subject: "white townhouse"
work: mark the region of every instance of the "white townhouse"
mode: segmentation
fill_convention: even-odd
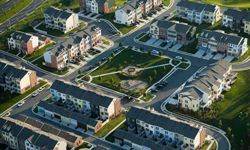
[[[118,116],[121,112],[121,104],[119,99],[117,99],[106,96],[101,95],[91,91],[86,90],[77,86],[63,81],[57,80],[56,80],[52,85],[50,89],[51,94],[54,101],[62,100],[63,101],[68,101],[72,102],[75,109],[86,114],[91,114],[92,116],[96,116],[101,118],[103,120],[109,119]]]
[[[116,23],[128,25],[132,25],[140,20],[143,16],[147,16],[148,13],[155,8],[160,6],[162,4],[162,0],[152,0],[154,1],[146,0],[131,0],[126,3],[121,7],[115,11],[115,20],[114,20]]]
[[[159,113],[153,110],[142,108],[137,107],[133,107],[127,112],[126,116],[126,120],[128,125],[128,131],[134,132],[133,133],[133,134],[137,134],[139,135],[144,133],[148,138],[153,140],[153,138],[157,138],[156,139],[165,143],[170,146],[176,144],[176,146],[181,148],[182,149],[187,149],[194,150],[200,147],[204,144],[206,136],[206,130],[202,127],[195,126],[190,123],[190,124],[181,121],[176,118],[166,116]]]
[[[215,5],[205,4],[198,2],[192,2],[185,0],[183,0],[179,2],[176,7],[176,13],[177,17],[193,22],[200,24],[205,23],[213,24],[218,21],[221,20],[222,14],[219,6]]]
[[[232,72],[232,68],[230,64],[224,60],[220,60],[204,69],[200,72],[198,74],[194,75],[194,77],[191,81],[187,82],[185,86],[178,94],[178,98],[179,106],[182,108],[191,110],[196,111],[200,109],[208,108],[213,102],[221,98],[223,98],[222,92],[225,91],[229,90],[236,79],[237,74]]]
[[[70,31],[79,26],[79,19],[78,14],[68,11],[64,11],[54,7],[51,6],[47,8],[44,13],[45,21],[45,25],[50,28],[59,30],[65,33],[69,32]]]
[[[198,46],[196,47],[213,52],[218,52],[237,57],[242,56],[248,49],[248,39],[237,35],[231,34],[227,34],[222,31],[216,31],[204,30],[197,36],[198,38]]]

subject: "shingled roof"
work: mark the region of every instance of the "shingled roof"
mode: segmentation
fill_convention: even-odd
[[[113,98],[105,96],[100,95],[94,92],[86,90],[75,85],[68,83],[65,82],[60,80],[55,80],[57,81],[54,81],[51,87],[51,89],[58,91],[58,92],[73,96],[74,97],[79,99],[88,101],[93,104],[97,106],[102,106],[107,108],[111,103],[113,100]]]
[[[68,19],[73,13],[72,12],[64,11],[52,6],[51,6],[47,8],[44,13],[50,16],[51,17],[64,19]]]
[[[152,111],[142,108],[135,107],[131,107],[131,109],[127,112],[126,116],[129,118],[132,118],[140,120],[145,122],[146,123],[160,127],[171,132],[177,133],[186,137],[191,138],[189,139],[194,139],[197,135],[200,129],[192,126],[188,124],[175,120],[172,119],[168,117]]]

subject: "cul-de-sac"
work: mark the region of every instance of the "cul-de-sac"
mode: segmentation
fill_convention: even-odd
[[[250,150],[250,0],[0,0],[0,150]]]

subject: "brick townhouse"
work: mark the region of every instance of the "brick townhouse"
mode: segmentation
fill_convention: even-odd
[[[165,20],[158,20],[150,25],[150,32],[151,37],[169,42],[182,44],[186,45],[190,43],[194,38],[194,36],[196,29],[195,27],[182,23],[177,22],[173,22]]]
[[[51,39],[47,37],[39,35],[34,35],[29,33],[25,33],[20,31],[16,31],[12,33],[11,33],[8,39],[7,38],[8,44],[8,48],[11,50],[18,50],[22,52],[24,54],[31,54],[35,51],[39,49],[39,48],[48,44],[51,42]]]
[[[137,107],[131,107],[131,109],[126,113],[127,131],[115,131],[114,135],[115,137],[115,142],[119,144],[128,146],[132,148],[139,149],[145,149],[154,150],[157,146],[163,149],[167,149],[169,150],[174,149],[173,145],[179,149],[188,149],[192,150],[196,149],[200,147],[205,143],[206,133],[206,129],[201,126],[200,127],[196,126],[191,123],[182,122],[176,118],[166,116],[157,112],[153,110]]]
[[[58,141],[42,134],[36,132],[32,130],[25,127],[19,125],[13,122],[0,118],[0,131],[1,129],[0,135],[2,138],[5,144],[9,145],[11,149],[20,150],[25,150],[23,149],[30,150],[44,149],[51,150],[66,150],[67,146],[67,144],[64,140],[60,140]]]
[[[37,84],[37,79],[36,72],[22,68],[18,68],[14,66],[1,62],[0,63],[0,87],[1,87],[5,90],[7,90],[11,92],[11,93],[15,93],[22,94],[28,90],[33,87]]]
[[[179,1],[176,7],[176,16],[180,18],[184,19],[188,21],[193,22],[200,24],[205,23],[213,24],[218,21],[221,20],[222,16],[221,10],[219,6],[215,5],[205,4],[198,2],[192,2],[185,0]]]
[[[120,24],[131,25],[139,21],[143,16],[147,16],[148,13],[155,8],[160,7],[158,6],[162,5],[162,0],[132,0],[130,1],[129,1],[115,11],[115,22]]]
[[[242,32],[249,34],[250,34],[250,12],[245,10],[231,9],[227,9],[223,14],[223,21],[222,25],[225,27],[227,27],[235,31]]]
[[[56,29],[61,31],[64,33],[66,33],[70,31],[79,26],[80,23],[79,20],[78,14],[74,13],[75,12],[61,10],[55,7],[51,6],[47,8],[44,13],[45,23],[46,27],[53,29]]]
[[[104,14],[111,13],[115,8],[115,0],[79,0],[80,2],[80,7],[81,11],[85,11],[98,14],[99,13]]]
[[[212,52],[217,52],[222,53],[233,56],[238,57],[243,55],[248,49],[248,39],[232,34],[227,34],[222,31],[217,31],[203,30],[198,36],[198,48],[204,49],[204,50]]]
[[[55,46],[50,49],[49,49],[44,53],[44,57],[45,65],[49,67],[54,68],[58,70],[61,70],[67,67],[68,63],[76,61],[79,61],[80,57],[82,57],[90,48],[95,46],[100,41],[101,37],[101,30],[98,26],[92,25],[83,31],[77,32],[74,36],[69,38],[65,41],[61,43],[59,43]]]
[[[102,120],[113,118],[117,116],[121,113],[121,104],[119,99],[113,98],[106,96],[84,89],[72,84],[63,81],[57,80],[52,84],[52,85],[50,89],[53,101],[59,101],[72,103],[74,108],[78,111],[83,113],[88,114],[93,117],[98,117]]]
[[[179,106],[182,108],[191,110],[196,111],[200,109],[208,108],[213,102],[219,99],[223,98],[222,92],[225,91],[229,90],[231,86],[234,82],[236,79],[237,74],[232,72],[232,65],[224,60],[220,60],[204,69],[193,77],[194,78],[187,82],[183,89],[178,94],[178,98]]]

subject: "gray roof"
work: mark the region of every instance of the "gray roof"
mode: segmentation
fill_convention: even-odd
[[[4,122],[6,123],[2,126],[1,131],[8,132],[6,133],[10,133],[15,137],[17,137],[20,132],[20,131],[24,128],[12,122],[8,121],[6,122]]]
[[[69,142],[74,143],[75,143],[78,138],[78,137],[72,135],[64,131],[62,131],[57,135],[60,137],[64,139]]]
[[[70,111],[67,110],[59,106],[51,104],[48,104],[48,103],[44,101],[41,101],[36,105],[43,108],[47,110],[58,114],[65,117],[70,118],[77,120],[77,122],[81,123],[82,124],[89,125],[95,127],[97,125],[99,121],[96,120],[91,118],[86,117],[83,115],[82,114]]]
[[[40,135],[39,137],[33,144],[41,148],[41,150],[53,150],[54,148],[58,142],[59,141],[56,141],[44,135]]]
[[[174,30],[179,33],[185,33],[189,32],[192,28],[192,26],[181,23],[177,23],[165,20],[158,20],[156,23],[157,26],[161,28],[169,29],[170,28]]]
[[[53,127],[53,126],[48,124],[44,124],[41,129],[42,131],[54,134],[54,135],[58,135],[60,132],[61,131],[57,128]]]
[[[198,2],[193,2],[185,0],[180,1],[177,5],[177,6],[186,8],[190,10],[194,10],[200,12],[204,10],[210,12],[214,12],[215,10],[216,5],[215,7],[215,5],[205,4]]]
[[[22,79],[20,78],[22,78],[29,72],[27,71],[26,70],[17,68],[11,65],[10,65],[0,62],[0,77],[8,76],[7,77]]]
[[[99,28],[99,27],[93,24],[94,25],[90,25],[85,29],[84,30],[85,33],[90,36],[94,33],[102,29]],[[80,32],[80,34],[81,34],[81,33]],[[83,34],[83,33],[82,32],[82,34]]]
[[[126,131],[121,129],[117,129],[113,134],[114,137],[117,138],[124,140],[126,140],[131,141],[131,142],[136,144],[145,146],[151,148],[153,150],[158,150],[156,149],[163,150],[173,150],[175,149],[166,145],[167,146],[165,146],[158,143],[155,143],[154,141],[141,137],[138,136],[133,133],[130,133]]]
[[[88,101],[92,104],[96,105],[97,106],[102,106],[107,108],[111,103],[113,100],[113,98],[105,96],[103,96],[91,91],[88,91],[79,87],[75,85],[58,80],[57,80],[55,81],[54,81],[51,87],[51,89],[57,90],[58,92],[73,96],[73,97],[84,100]]]
[[[51,6],[47,8],[44,13],[50,16],[51,17],[64,19],[68,19],[73,13],[72,12],[64,11],[52,6]]]
[[[237,45],[239,44],[243,44],[244,42],[244,38],[239,36],[235,35],[228,34],[216,31],[204,30],[203,30],[201,34],[200,33],[199,37],[204,38],[211,40],[213,39],[213,40],[218,42],[227,44],[229,43]]]
[[[186,137],[193,139],[195,138],[200,129],[195,127],[190,126],[190,125],[179,121],[173,120],[166,116],[147,110],[143,108],[131,107],[131,108],[127,113],[126,115],[127,117],[136,119],[141,120],[149,124],[164,128],[164,129],[169,131],[172,132],[177,133]]]
[[[188,97],[188,98],[193,100],[197,100],[201,99],[203,94],[202,91],[201,91],[195,87],[186,87],[179,93],[183,96]]]
[[[37,133],[27,128],[23,128],[23,129],[17,137],[19,141],[23,141],[22,142],[28,139],[30,142],[34,143],[40,135],[40,134]]]
[[[32,35],[30,34],[19,31],[16,31],[10,34],[10,35],[13,39],[25,42],[27,42],[31,39]]]
[[[136,10],[135,9],[131,4],[127,2],[127,3],[123,5],[120,9],[121,9],[128,14],[132,11]]]
[[[241,21],[243,19],[248,20],[246,21],[250,21],[250,12],[245,10],[242,10],[230,8],[226,10],[225,10],[223,14],[224,15],[228,16],[233,17],[233,19]]]

